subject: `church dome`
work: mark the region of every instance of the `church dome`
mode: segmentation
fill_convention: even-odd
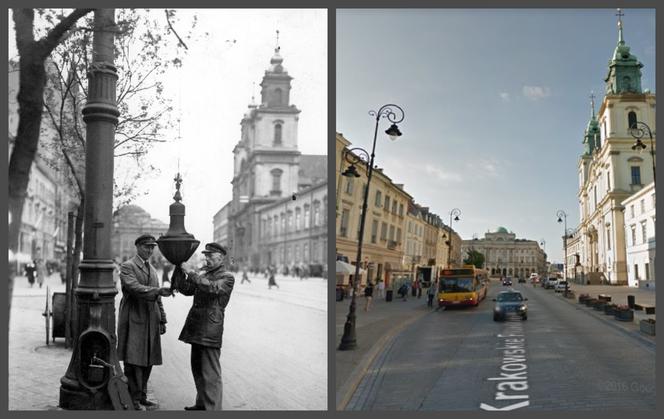
[[[496,230],[496,233],[508,233],[508,230],[505,228],[501,226]]]

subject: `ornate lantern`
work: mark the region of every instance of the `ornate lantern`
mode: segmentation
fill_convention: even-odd
[[[184,278],[184,273],[181,268],[181,264],[187,261],[195,251],[200,243],[193,235],[186,232],[184,225],[185,205],[181,203],[182,197],[180,193],[180,185],[182,182],[179,172],[174,179],[176,186],[176,192],[173,198],[175,202],[171,204],[169,208],[170,222],[169,229],[165,235],[160,236],[157,242],[159,248],[164,257],[175,266],[171,280],[171,290],[177,289],[178,281]]]

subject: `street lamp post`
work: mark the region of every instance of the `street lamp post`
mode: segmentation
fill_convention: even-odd
[[[564,279],[567,280],[567,226],[566,219],[567,215],[565,211],[559,209],[556,214],[558,218],[558,223],[564,223],[564,235],[563,239],[564,251]]]
[[[451,256],[452,238],[452,224],[453,220],[456,221],[460,221],[459,216],[462,212],[457,208],[455,208],[450,211],[449,235],[448,242],[448,250],[447,267],[450,268],[451,266],[450,260]]]
[[[283,259],[284,267],[286,267],[286,255],[287,237],[288,227],[289,221],[288,223],[289,218],[288,213],[288,200],[286,200],[285,205],[284,231],[283,253]],[[296,193],[292,193],[291,200],[295,201],[297,197]]]
[[[374,164],[375,151],[378,127],[381,118],[386,118],[393,124],[384,132],[389,135],[390,139],[395,140],[402,135],[396,124],[402,122],[405,116],[402,108],[393,104],[386,104],[377,111],[370,111],[368,115],[375,116],[375,129],[371,154],[365,150],[360,148],[353,148],[344,153],[344,158],[351,164],[342,175],[348,177],[360,177],[354,165],[364,161],[367,167],[367,184],[364,192],[363,203],[360,221],[360,226],[354,276],[352,285],[353,289],[348,315],[344,327],[344,331],[338,350],[349,350],[357,348],[355,329],[356,311],[356,295],[359,289],[359,275],[361,260],[363,239],[369,190]]]
[[[639,150],[639,153],[647,147],[641,140],[644,136],[647,130],[650,141],[650,153],[652,157],[653,181],[654,186],[656,186],[656,177],[655,156],[652,133],[648,125],[642,122],[635,122],[630,129],[630,133],[636,140],[635,144],[632,146],[632,150]]]

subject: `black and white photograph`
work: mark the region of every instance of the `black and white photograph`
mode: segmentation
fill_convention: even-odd
[[[15,9],[8,12],[8,106],[9,116],[8,179],[9,327],[8,340],[8,407],[9,411],[90,410],[189,411],[196,410],[326,410],[328,406],[328,184],[327,175],[328,44],[327,9]]]

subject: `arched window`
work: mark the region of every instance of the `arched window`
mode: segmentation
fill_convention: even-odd
[[[278,106],[282,104],[282,100],[283,96],[282,90],[280,88],[276,88],[274,91],[273,96],[273,104]]]
[[[274,127],[274,138],[273,145],[281,145],[282,143],[282,126],[280,123],[276,123]]]
[[[634,111],[630,111],[628,114],[628,129],[631,129],[635,127],[637,122],[637,117],[635,112]]]

